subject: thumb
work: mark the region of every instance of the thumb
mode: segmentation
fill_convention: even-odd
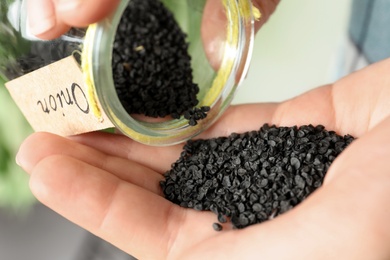
[[[43,39],[51,39],[59,36],[67,31],[71,27],[84,27],[100,20],[115,10],[120,1],[121,0],[28,0],[29,25],[32,33],[37,36]]]

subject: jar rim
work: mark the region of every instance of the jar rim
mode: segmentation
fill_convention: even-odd
[[[158,146],[171,145],[183,142],[197,135],[214,123],[226,109],[233,98],[235,90],[242,81],[248,71],[250,58],[252,53],[254,33],[254,19],[252,9],[252,4],[250,0],[222,0],[226,4],[227,14],[229,21],[228,30],[231,34],[225,45],[231,48],[232,53],[226,52],[223,58],[225,62],[217,72],[216,77],[220,77],[219,83],[215,80],[219,86],[213,86],[204,99],[199,102],[201,106],[211,105],[211,109],[206,118],[202,120],[195,126],[190,126],[184,118],[165,121],[161,123],[150,123],[137,120],[126,112],[118,98],[114,83],[111,64],[112,52],[116,31],[124,11],[131,0],[123,0],[113,15],[88,28],[83,54],[86,53],[82,63],[87,65],[87,82],[92,91],[88,91],[91,99],[98,103],[110,120],[118,130],[132,139],[141,143]],[[241,74],[238,79],[236,74],[239,69]],[[95,114],[99,114],[98,110]]]

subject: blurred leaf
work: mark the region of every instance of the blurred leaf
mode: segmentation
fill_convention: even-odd
[[[33,131],[29,125],[19,109],[14,102],[4,85],[4,80],[0,80],[0,206],[17,211],[26,210],[35,201],[29,189],[28,182],[28,176],[20,167],[16,165],[15,157],[21,142]]]
[[[29,180],[28,176],[13,160],[8,162],[8,167],[7,175],[4,176],[0,176],[0,207],[10,209],[16,212],[19,212],[28,210],[36,200],[31,193],[28,184]]]
[[[0,144],[0,175],[4,175],[7,173],[7,169],[8,163],[9,162],[11,158],[11,154],[9,150],[5,146]]]

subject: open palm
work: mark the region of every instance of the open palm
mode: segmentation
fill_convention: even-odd
[[[287,126],[306,124],[324,124],[327,129],[336,131],[340,134],[351,134],[359,138],[336,159],[330,169],[324,185],[298,206],[273,220],[238,230],[225,229],[221,232],[216,232],[211,228],[217,217],[213,213],[181,208],[163,197],[159,182],[163,179],[162,175],[180,155],[182,145],[167,147],[149,147],[135,142],[122,135],[102,133],[93,133],[70,138],[64,138],[45,133],[35,133],[22,144],[17,159],[19,163],[31,176],[30,187],[40,201],[70,220],[140,259],[259,259],[365,259],[384,259],[390,256],[388,245],[390,241],[390,207],[388,200],[390,193],[390,141],[390,75],[390,60],[386,60],[345,78],[332,85],[324,86],[281,104],[254,104],[231,107],[215,125],[199,137],[206,138],[227,135],[231,133],[258,129],[265,123]]]

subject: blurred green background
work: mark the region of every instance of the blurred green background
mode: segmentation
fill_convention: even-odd
[[[10,208],[11,209],[18,212],[27,210],[34,200],[28,188],[28,177],[16,163],[15,158],[18,148],[23,139],[27,137],[32,131],[29,125],[11,98],[8,92],[4,86],[4,82],[0,82],[0,163],[0,207]]]

